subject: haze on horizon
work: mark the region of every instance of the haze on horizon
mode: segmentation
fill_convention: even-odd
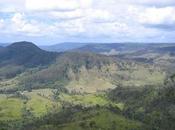
[[[38,44],[53,44],[61,42],[128,42],[174,42],[175,40],[174,34],[175,34],[175,12],[175,1],[173,0],[127,0],[58,0],[0,0],[0,42],[24,41],[30,41],[34,42]]]

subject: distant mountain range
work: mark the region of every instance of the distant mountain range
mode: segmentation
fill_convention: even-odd
[[[90,52],[99,53],[106,54],[114,52],[113,53],[113,54],[122,53],[120,52],[125,52],[134,51],[146,48],[148,46],[143,44],[129,43],[107,43],[105,44],[94,44],[86,45],[82,47],[75,49],[75,51]]]
[[[71,42],[73,43],[62,43],[49,46],[40,46],[43,50],[55,52],[63,52],[67,51],[80,52],[91,52],[101,54],[109,55],[113,55],[127,53],[131,53],[141,51],[151,51],[151,50],[155,52],[174,52],[175,44],[173,43],[75,43]]]
[[[57,52],[73,51],[74,52],[78,51],[79,52],[91,52],[101,54],[109,55],[113,55],[125,53],[130,53],[138,51],[149,51],[151,50],[159,52],[174,52],[175,48],[175,43],[89,43],[71,42],[64,42],[66,43],[61,43],[52,45],[40,46],[38,47],[46,51]],[[10,45],[10,43],[0,43],[0,49],[1,49]]]
[[[147,54],[152,52],[156,53],[160,53],[164,54],[165,53],[169,53],[173,55],[175,55],[175,45],[173,44],[148,44],[128,43],[115,43],[101,44],[89,43],[91,44],[85,43],[64,43],[51,46],[47,48],[49,51],[43,50],[41,49],[33,43],[24,41],[20,42],[16,42],[11,44],[5,47],[1,46],[0,47],[0,65],[12,64],[28,66],[32,67],[40,65],[45,65],[51,63],[61,54],[57,52],[62,52],[66,51],[71,52],[81,52],[101,54],[108,55],[128,54],[130,55],[124,55],[131,57],[131,55],[134,56],[138,56],[143,54]]]
[[[71,50],[82,47],[86,45],[90,44],[92,43],[79,43],[69,42],[65,42],[67,43],[63,43],[47,46],[40,46],[41,49],[48,51],[62,52]]]

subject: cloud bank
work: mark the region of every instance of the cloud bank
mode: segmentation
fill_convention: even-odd
[[[136,42],[174,42],[175,38],[174,36],[175,30],[175,1],[173,0],[128,0],[12,0],[0,0],[0,29],[1,41],[29,40],[34,41],[41,44],[51,44],[66,41],[91,42],[125,42],[129,41]]]

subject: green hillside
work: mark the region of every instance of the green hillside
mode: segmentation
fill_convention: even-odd
[[[140,47],[136,48],[134,52],[130,52],[135,48],[126,45],[128,49],[126,53],[119,54],[114,56],[110,56],[88,52],[73,52],[55,53],[44,51],[42,50],[32,43],[26,42],[19,42],[0,49],[0,130],[174,130],[175,112],[174,75],[175,72],[173,68],[174,64],[174,57],[172,54],[155,50],[148,51],[146,50],[142,52],[138,51]],[[137,58],[147,58],[148,60],[141,60]],[[104,48],[108,49],[106,44]],[[113,47],[112,43],[109,47]],[[151,47],[155,48],[155,45]],[[152,62],[148,61],[152,59]]]

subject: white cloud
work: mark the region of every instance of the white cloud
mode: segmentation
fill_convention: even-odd
[[[18,13],[16,13],[11,19],[10,24],[9,22],[11,29],[10,29],[14,34],[18,34],[19,33],[23,35],[32,36],[41,36],[46,35],[49,31],[50,31],[52,30],[48,30],[48,32],[46,31],[49,27],[47,27],[48,26],[42,23],[38,23],[37,21],[33,20],[28,20],[26,19],[24,14]],[[50,25],[50,29],[51,27]]]
[[[23,27],[24,26],[26,22],[23,17],[25,16],[23,15],[25,14],[18,13],[14,14],[14,15],[11,20],[12,20],[12,21],[15,25],[19,27]]]
[[[94,9],[90,9],[88,10],[87,11],[87,16],[91,21],[92,19],[92,22],[100,23],[107,22],[113,22],[115,20],[115,16],[106,10]]]
[[[131,4],[145,6],[153,6],[162,7],[166,6],[175,5],[175,1],[173,0],[111,0],[109,0],[114,2],[112,3],[116,3]]]
[[[173,0],[129,0],[133,3],[135,3],[144,5],[157,6],[167,6],[175,4],[175,1]]]
[[[76,1],[79,2],[81,8],[86,9],[84,8],[88,8],[92,6],[93,0],[80,0]]]
[[[105,37],[112,39],[125,39],[126,42],[128,38],[129,39],[147,39],[151,37],[155,38],[158,37],[166,37],[171,34],[172,36],[174,32],[166,32],[159,28],[166,28],[170,29],[172,25],[175,25],[175,16],[173,15],[175,12],[175,0],[110,0],[0,0],[0,11],[4,15],[0,14],[0,32],[7,32],[10,34],[18,34],[26,36],[33,36],[41,37],[45,38],[45,36],[52,37],[52,38],[63,37],[68,40],[71,37],[78,37],[78,36],[86,38],[97,38],[101,37],[102,40]]]
[[[85,32],[85,28],[84,24],[85,24],[83,20],[81,19],[75,19],[77,20],[72,20],[64,22],[63,20],[63,22],[55,23],[55,24],[54,26],[58,35],[67,36],[71,36],[79,34]]]
[[[69,12],[64,12],[62,13],[58,12],[54,12],[55,18],[62,19],[70,19],[72,20],[68,20],[60,22],[58,21],[55,26],[60,34],[69,35],[69,36],[80,35],[86,37],[93,37],[103,35],[109,36],[114,33],[123,33],[125,29],[126,31],[127,25],[124,23],[120,23],[116,21],[115,20],[115,16],[106,10],[94,9],[88,9],[84,10],[80,10]],[[53,17],[53,14],[52,15]]]
[[[0,7],[0,12],[11,12],[20,11],[24,9],[25,1],[26,0],[0,0],[0,5],[1,9]]]
[[[53,18],[63,20],[67,20],[76,19],[80,18],[84,16],[83,11],[79,9],[76,10],[67,12],[53,11],[52,11],[47,14],[51,17],[49,18]]]
[[[171,7],[162,8],[158,8],[152,7],[154,8],[148,8],[143,12],[141,13],[140,18],[140,22],[146,24],[171,24],[175,23],[175,15],[172,14],[175,14],[175,8]]]
[[[2,19],[0,19],[0,28],[1,30],[4,26],[4,20]]]
[[[82,7],[83,8],[87,7],[91,4],[91,0],[26,0],[26,8],[29,10],[34,10],[47,11],[52,10],[67,11],[71,11]]]

